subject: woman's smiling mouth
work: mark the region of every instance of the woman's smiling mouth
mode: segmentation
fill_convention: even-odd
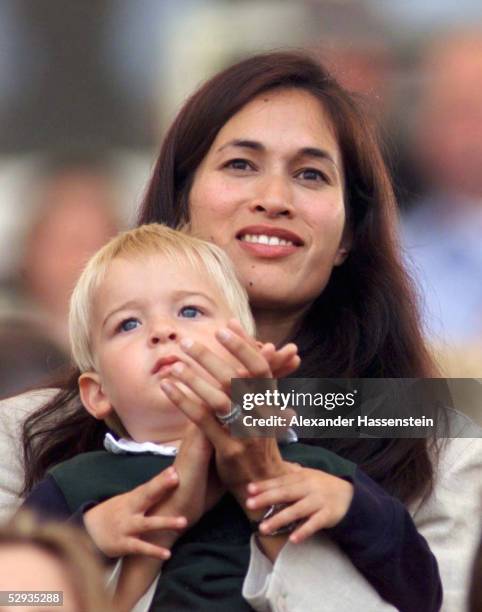
[[[255,255],[262,257],[272,258],[286,256],[295,252],[304,245],[303,240],[296,234],[290,231],[280,228],[269,226],[256,225],[245,227],[237,233],[236,238],[239,241],[242,248]]]

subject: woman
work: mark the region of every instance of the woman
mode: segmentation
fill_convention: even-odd
[[[229,253],[248,291],[261,340],[278,343],[290,338],[299,345],[302,361],[299,376],[372,377],[420,377],[432,375],[432,365],[422,341],[409,285],[399,261],[394,233],[395,204],[387,172],[372,133],[352,99],[313,61],[295,54],[268,54],[243,61],[213,78],[185,104],[166,137],[142,210],[141,222],[162,221],[174,225],[189,221],[194,232],[219,244]],[[425,440],[329,440],[329,447],[358,464],[390,493],[411,506],[439,558],[446,581],[446,610],[461,610],[467,559],[471,552],[471,534],[458,512],[447,517],[459,524],[458,566],[449,569],[446,558],[454,555],[438,523],[445,521],[442,491],[453,486],[453,482],[434,483],[435,452]],[[350,563],[327,541],[307,545],[328,583],[330,574],[336,587],[328,601],[342,610],[347,596],[339,592],[340,576],[350,576],[350,590],[359,604],[375,610],[367,600],[370,590],[366,583],[358,583]],[[457,474],[461,483],[467,470],[476,468],[476,442],[458,441],[444,451],[442,459],[450,469],[442,478]],[[92,436],[80,442],[73,437],[78,447],[58,448],[58,461],[98,443]],[[274,573],[293,567],[297,552],[287,545],[278,558]],[[230,449],[225,438],[213,437],[219,464]],[[250,453],[239,453],[237,470],[250,475]],[[476,503],[467,489],[464,502]],[[29,424],[35,431],[39,423],[36,416]],[[264,477],[257,463],[257,479]],[[464,453],[462,464],[453,460]]]

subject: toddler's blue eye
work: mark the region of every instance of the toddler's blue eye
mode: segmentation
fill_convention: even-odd
[[[180,316],[186,318],[195,318],[198,316],[203,314],[203,313],[198,307],[192,306],[185,306],[180,309]]]
[[[121,331],[125,332],[130,331],[136,328],[141,324],[139,320],[136,318],[132,317],[127,319],[126,319],[121,322],[118,329]]]

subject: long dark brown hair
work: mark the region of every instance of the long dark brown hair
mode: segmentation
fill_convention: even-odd
[[[189,220],[189,196],[196,170],[206,155],[219,131],[229,119],[255,97],[268,90],[294,88],[307,91],[317,99],[331,120],[342,156],[345,175],[345,200],[352,243],[349,256],[344,264],[334,269],[327,287],[314,302],[294,337],[285,339],[297,342],[302,360],[298,377],[427,377],[436,374],[431,359],[422,339],[415,300],[408,277],[401,263],[396,234],[397,209],[390,178],[373,127],[354,97],[344,90],[318,62],[303,53],[275,52],[251,57],[228,68],[208,81],[184,104],[165,137],[140,212],[139,223],[162,222],[174,227]],[[406,502],[428,493],[432,484],[433,470],[427,440],[410,439],[354,440],[323,440],[323,444],[355,462],[390,492]],[[31,427],[39,415],[33,415],[26,425],[25,448],[27,453],[35,428]],[[48,449],[44,447],[42,468],[37,475],[49,464]],[[82,448],[76,439],[76,451],[92,449]],[[30,460],[34,461],[35,453],[30,453]]]

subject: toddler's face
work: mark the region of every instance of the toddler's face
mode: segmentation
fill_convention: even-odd
[[[102,393],[134,440],[166,442],[181,439],[188,421],[169,400],[160,387],[160,379],[167,376],[173,363],[179,360],[193,367],[205,377],[209,376],[180,348],[180,340],[187,338],[200,342],[224,359],[236,364],[234,359],[215,338],[215,331],[226,325],[232,314],[221,292],[212,281],[182,258],[175,264],[160,254],[130,260],[119,258],[111,263],[94,299],[92,326],[92,342]]]

